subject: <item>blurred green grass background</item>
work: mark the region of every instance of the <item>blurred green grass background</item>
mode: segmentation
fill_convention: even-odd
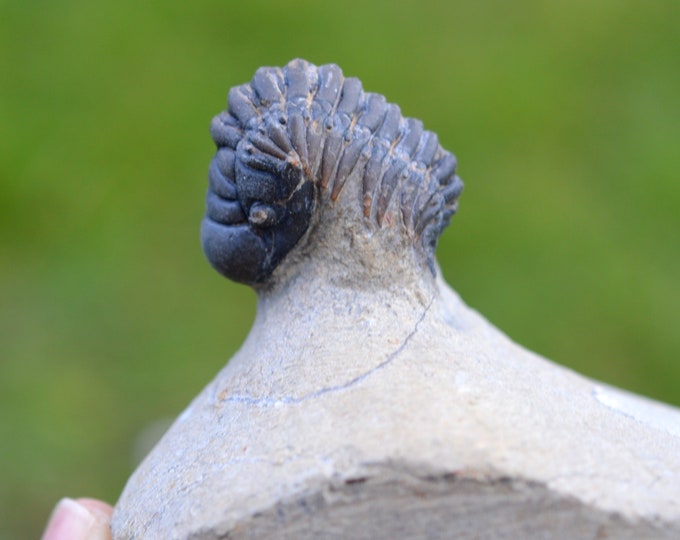
[[[521,344],[592,377],[680,405],[680,181],[680,4],[674,1],[464,2],[422,0],[418,2],[215,1],[89,2],[82,0],[0,0],[0,538],[37,538],[54,503],[62,496],[92,496],[114,501],[133,468],[133,443],[145,425],[178,414],[239,347],[254,316],[255,294],[220,278],[203,259],[198,240],[208,164],[214,150],[207,131],[211,117],[224,108],[229,87],[248,81],[260,65],[282,65],[294,57],[339,64],[347,76],[359,76],[367,90],[383,93],[409,116],[419,117],[458,158],[466,188],[458,215],[440,243],[438,258],[445,275],[466,301]]]

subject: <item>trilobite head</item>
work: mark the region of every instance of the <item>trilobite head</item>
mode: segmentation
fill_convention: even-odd
[[[455,212],[463,184],[455,173],[456,161],[454,156],[442,149],[435,134],[424,130],[420,121],[402,117],[398,106],[387,103],[383,96],[364,92],[358,79],[344,77],[336,65],[315,66],[302,60],[294,60],[283,68],[260,68],[250,83],[232,89],[229,94],[228,109],[213,119],[210,130],[218,149],[210,165],[206,215],[201,226],[202,248],[213,267],[230,279],[252,285],[265,283],[277,266],[300,241],[308,230],[319,199],[324,196],[335,205],[348,182],[360,182],[359,199],[344,204],[357,204],[368,227],[398,226],[426,256],[432,269],[437,238]]]

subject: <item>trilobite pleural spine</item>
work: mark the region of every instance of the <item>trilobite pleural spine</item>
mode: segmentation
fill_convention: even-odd
[[[463,183],[456,175],[456,158],[440,146],[436,134],[424,130],[420,120],[402,117],[399,106],[387,102],[382,95],[364,92],[358,78],[344,78],[339,66],[331,64],[317,67],[302,60],[294,60],[283,68],[260,68],[250,83],[233,88],[229,93],[228,108],[213,119],[210,130],[218,149],[210,165],[206,216],[202,225],[202,245],[207,258],[220,273],[236,281],[253,285],[265,282],[277,266],[301,239],[309,227],[320,197],[328,197],[334,204],[341,197],[347,182],[361,182],[360,199],[348,203],[360,205],[366,225],[375,227],[398,226],[428,258],[431,267],[437,238],[455,212]]]

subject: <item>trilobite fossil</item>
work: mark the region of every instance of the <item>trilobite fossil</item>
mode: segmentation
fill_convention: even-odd
[[[455,212],[463,185],[456,173],[456,158],[440,146],[436,134],[423,129],[422,121],[402,117],[399,107],[390,103],[380,94],[364,92],[358,78],[344,78],[339,66],[331,64],[317,67],[299,58],[282,68],[259,68],[250,83],[230,89],[227,109],[214,118],[211,125],[211,134],[217,146],[217,151],[210,165],[206,215],[202,224],[201,235],[203,250],[213,267],[230,279],[252,285],[264,283],[283,259],[298,243],[308,229],[320,196],[337,202],[348,180],[361,182],[362,199],[354,202],[362,208],[363,219],[376,226],[400,226],[427,258],[432,269],[437,238]],[[397,219],[387,219],[389,208],[396,209]]]

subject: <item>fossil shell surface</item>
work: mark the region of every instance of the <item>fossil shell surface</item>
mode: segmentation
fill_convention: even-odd
[[[437,135],[425,130],[419,120],[402,117],[399,107],[386,101],[382,95],[364,92],[358,78],[344,78],[339,66],[331,64],[317,67],[303,60],[294,60],[283,68],[260,68],[250,83],[233,88],[229,93],[228,110],[213,118],[210,132],[218,148],[210,166],[206,216],[203,221],[201,235],[203,249],[210,263],[223,275],[238,282],[254,285],[265,282],[289,251],[295,247],[309,228],[319,197],[327,197],[334,203],[338,202],[348,181],[360,181],[362,199],[349,202],[361,206],[363,219],[377,228],[396,222],[426,255],[432,268],[437,238],[456,210],[463,184],[456,174],[456,158],[439,145]]]

